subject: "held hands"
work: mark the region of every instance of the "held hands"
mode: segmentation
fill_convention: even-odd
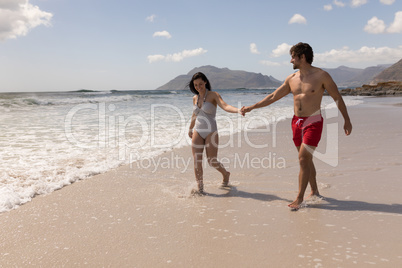
[[[238,109],[237,113],[243,116],[245,116],[245,112],[244,114],[243,111],[244,106],[240,109]]]
[[[244,116],[246,116],[244,115],[252,110],[249,105],[248,107],[243,106],[240,110],[240,114]]]

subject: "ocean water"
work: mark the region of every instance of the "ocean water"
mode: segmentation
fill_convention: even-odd
[[[0,213],[13,209],[29,201],[36,195],[47,194],[79,180],[89,178],[94,175],[106,172],[119,166],[143,159],[153,157],[171,149],[190,145],[191,142],[187,134],[192,112],[192,93],[188,91],[175,91],[138,90],[134,91],[70,92],[44,93],[0,93]],[[271,122],[291,117],[293,113],[293,101],[290,95],[267,108],[255,110],[244,118],[237,114],[229,114],[218,108],[217,115],[218,128],[220,135],[228,135],[241,131],[266,126]],[[252,90],[236,89],[234,90],[217,90],[226,102],[234,106],[239,107],[257,102],[272,91],[260,89]],[[332,109],[336,107],[331,98],[324,96],[322,104],[323,109]],[[356,97],[344,97],[348,106],[360,104],[362,100]]]

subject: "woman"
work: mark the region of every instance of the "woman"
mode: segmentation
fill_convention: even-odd
[[[195,94],[193,98],[193,112],[189,131],[189,135],[192,140],[192,150],[194,161],[194,167],[195,175],[198,186],[198,193],[203,195],[203,175],[202,160],[204,148],[205,147],[209,165],[215,168],[222,174],[223,178],[222,186],[228,186],[230,174],[218,160],[217,157],[219,141],[219,137],[217,131],[217,127],[215,118],[217,105],[227,112],[234,113],[241,113],[240,109],[234,107],[226,103],[217,92],[211,91],[211,86],[209,81],[203,73],[199,72],[194,74],[189,84],[191,92]]]

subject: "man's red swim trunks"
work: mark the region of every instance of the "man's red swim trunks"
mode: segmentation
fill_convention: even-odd
[[[323,126],[323,119],[320,113],[319,115],[316,115],[308,117],[300,117],[294,116],[292,120],[293,141],[296,147],[299,147],[303,143],[310,146],[317,147],[321,137]]]

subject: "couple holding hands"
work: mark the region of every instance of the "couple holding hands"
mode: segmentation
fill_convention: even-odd
[[[311,65],[313,60],[313,51],[310,45],[306,43],[298,43],[290,49],[292,68],[300,70],[287,77],[283,84],[272,93],[253,105],[239,109],[226,103],[217,92],[212,91],[210,83],[205,75],[200,72],[194,74],[189,84],[191,92],[195,94],[193,98],[193,112],[190,126],[189,135],[192,140],[192,151],[194,159],[194,168],[199,194],[204,194],[202,159],[205,147],[208,163],[223,175],[223,186],[228,186],[230,174],[217,158],[219,139],[215,117],[217,106],[230,113],[239,113],[243,115],[255,109],[265,107],[292,93],[294,101],[294,115],[292,122],[293,140],[298,152],[300,166],[299,177],[299,190],[296,199],[288,205],[292,209],[298,209],[303,201],[306,188],[310,183],[311,191],[310,197],[316,196],[320,197],[316,180],[316,171],[314,166],[312,153],[317,146],[320,139],[323,127],[323,119],[321,115],[321,102],[325,89],[334,100],[344,119],[344,129],[346,136],[351,133],[352,127],[346,106],[333,80],[329,74],[321,69]]]

